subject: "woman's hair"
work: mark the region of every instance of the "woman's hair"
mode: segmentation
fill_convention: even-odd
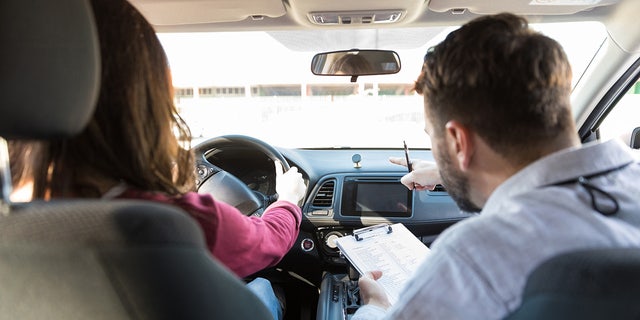
[[[334,61],[331,65],[329,69],[329,73],[334,74],[342,74],[346,75],[359,74],[368,74],[373,72],[372,67],[368,61],[362,55],[346,53],[338,59]]]
[[[172,85],[167,58],[153,28],[139,12],[125,0],[91,0],[98,31],[101,57],[101,87],[95,113],[87,127],[78,135],[72,138],[42,143],[39,158],[32,159],[35,165],[34,197],[100,197],[102,184],[123,182],[132,187],[144,190],[159,191],[172,195],[178,195],[193,189],[195,180],[193,155],[190,150],[191,134],[186,124],[179,115],[173,101]],[[38,183],[38,176],[47,177]]]
[[[421,73],[415,85],[416,92],[424,95],[425,111],[432,121],[436,135],[444,131],[444,125],[450,120],[457,120],[472,128],[491,145],[494,150],[507,157],[524,161],[538,157],[535,152],[550,139],[564,133],[575,132],[570,106],[571,78],[571,68],[563,49],[556,41],[530,29],[526,20],[518,16],[504,13],[475,19],[448,35],[444,41],[427,52]]]
[[[29,141],[19,140],[8,140],[9,160],[10,164],[11,178],[12,185],[16,188],[33,181],[34,174],[33,169],[34,169],[32,160],[41,155],[40,144]]]

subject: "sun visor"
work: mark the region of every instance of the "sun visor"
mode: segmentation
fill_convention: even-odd
[[[503,12],[509,12],[522,15],[549,14],[554,15],[571,14],[591,9],[596,7],[610,5],[619,2],[619,0],[498,0],[488,1],[466,0],[431,0],[428,6],[431,11],[440,12],[452,11],[453,12],[462,12],[466,10],[476,14],[495,14]]]
[[[282,16],[286,13],[285,8],[281,0],[131,0],[131,2],[154,26],[163,26],[208,23],[241,21],[251,17],[257,18],[264,17],[269,17],[273,18]]]

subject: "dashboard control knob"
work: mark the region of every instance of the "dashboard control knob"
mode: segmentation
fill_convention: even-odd
[[[208,174],[208,172],[207,167],[206,167],[202,165],[198,165],[196,170],[199,177],[204,178],[206,178]]]
[[[325,240],[326,245],[330,248],[333,249],[337,248],[336,240],[342,236],[340,233],[336,232],[331,232],[326,235]]]

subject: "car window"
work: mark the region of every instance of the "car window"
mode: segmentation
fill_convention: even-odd
[[[227,134],[242,134],[252,136],[281,147],[304,148],[401,148],[403,139],[412,148],[430,148],[430,141],[425,133],[421,97],[412,90],[413,84],[419,73],[424,55],[428,48],[442,41],[456,26],[411,28],[258,32],[181,33],[160,33],[159,37],[167,53],[171,67],[177,106],[192,130],[194,145],[204,139]],[[311,73],[310,65],[313,55],[319,52],[352,48],[394,50],[400,55],[402,68],[398,74],[378,76],[360,76],[354,84],[348,76],[330,77],[316,76]],[[563,45],[572,64],[575,82],[600,47],[606,35],[601,24],[590,22],[531,24],[534,28],[556,39]],[[581,33],[590,37],[577,37]]]
[[[618,102],[602,122],[599,128],[600,140],[606,140],[616,138],[623,140],[626,144],[630,144],[631,134],[636,127],[640,127],[640,81],[637,81]]]

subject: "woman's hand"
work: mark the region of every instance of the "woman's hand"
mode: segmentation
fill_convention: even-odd
[[[291,167],[287,172],[283,172],[284,170],[281,161],[275,161],[276,183],[276,191],[278,195],[278,200],[284,200],[296,204],[303,198],[306,192],[306,186],[301,175],[296,167]]]

